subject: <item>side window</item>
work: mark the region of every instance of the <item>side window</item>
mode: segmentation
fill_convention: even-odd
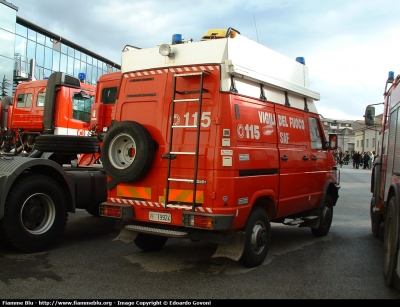
[[[319,126],[318,121],[319,120],[313,117],[309,117],[310,136],[311,142],[311,148],[314,149],[323,149],[322,144],[322,135]]]
[[[72,99],[73,99],[73,117],[74,119],[83,121],[88,123],[90,122],[91,108],[94,102],[94,96],[91,96],[86,94],[82,95],[81,93],[75,93]]]
[[[116,97],[117,93],[118,87],[111,87],[109,88],[105,88],[102,90],[102,94],[101,101],[102,102],[105,104],[115,104]]]
[[[46,93],[44,92],[40,92],[42,93],[38,93],[37,101],[36,105],[39,106],[44,106],[45,97]]]
[[[28,94],[19,94],[17,98],[17,103],[16,107],[19,108],[27,108],[31,106],[32,100],[32,94],[30,93]]]

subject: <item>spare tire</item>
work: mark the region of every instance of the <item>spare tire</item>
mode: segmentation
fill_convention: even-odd
[[[133,182],[142,179],[150,170],[152,163],[155,149],[153,140],[148,130],[142,125],[137,122],[131,121],[124,121],[114,125],[107,133],[104,139],[101,151],[101,156],[103,168],[112,179],[118,182]]]
[[[93,153],[99,152],[99,142],[96,137],[82,136],[60,135],[41,135],[36,138],[35,145],[35,149],[44,152],[51,152],[65,154]]]

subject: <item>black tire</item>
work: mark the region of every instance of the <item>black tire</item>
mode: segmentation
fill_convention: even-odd
[[[41,135],[36,138],[35,149],[44,152],[52,152],[64,154],[94,153],[99,151],[99,142],[96,137],[82,136],[60,135]]]
[[[376,238],[380,238],[380,225],[383,221],[383,216],[382,214],[378,214],[374,212],[374,207],[377,207],[378,203],[380,200],[380,188],[381,184],[380,173],[381,167],[380,163],[376,163],[373,168],[372,170],[371,179],[371,193],[373,193],[373,196],[371,200],[370,209],[371,230],[373,234]]]
[[[62,234],[65,229],[68,217],[66,206],[66,198],[62,189],[54,180],[46,176],[38,174],[33,174],[21,178],[11,189],[7,197],[4,210],[4,216],[0,222],[0,234],[8,245],[20,251],[27,252],[37,252],[42,251],[55,242]]]
[[[139,233],[134,241],[135,245],[142,250],[147,251],[154,251],[161,250],[166,243],[168,239],[168,237],[154,235],[142,233]]]
[[[106,135],[103,143],[101,157],[104,169],[111,178],[118,182],[132,182],[140,180],[150,171],[155,151],[154,143],[149,132],[145,127],[138,123],[133,121],[125,121],[114,125]]]
[[[399,210],[397,206],[397,202],[394,196],[389,199],[386,211],[385,223],[384,242],[384,253],[383,270],[383,274],[386,285],[390,287],[394,287],[395,282],[397,273],[397,261],[399,242]]]
[[[318,228],[311,228],[311,230],[314,236],[318,237],[322,237],[327,235],[330,229],[333,217],[333,202],[331,197],[328,193],[327,195],[326,193],[324,201],[324,205],[320,212],[320,222]]]
[[[380,225],[383,221],[383,216],[374,212],[375,202],[375,198],[373,197],[371,198],[370,209],[370,214],[371,226],[371,230],[374,236],[374,237],[379,238],[380,234],[379,233],[380,229]]]
[[[269,218],[267,212],[263,208],[259,207],[254,207],[250,213],[244,228],[245,236],[245,244],[243,253],[239,261],[244,266],[249,268],[258,266],[262,264],[266,257],[270,246],[271,238],[271,226]]]

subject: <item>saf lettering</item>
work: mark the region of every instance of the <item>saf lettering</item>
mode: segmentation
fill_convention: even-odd
[[[280,133],[280,143],[286,144],[290,143],[288,142],[289,138],[289,133],[281,132]]]

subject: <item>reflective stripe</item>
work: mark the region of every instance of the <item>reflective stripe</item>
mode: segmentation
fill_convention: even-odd
[[[165,203],[150,202],[137,200],[133,200],[117,198],[110,198],[110,202],[115,203],[122,204],[126,204],[144,207],[155,208],[165,208]],[[188,205],[170,205],[169,204],[168,209],[173,209],[184,210],[188,211],[192,210],[192,206]],[[212,208],[206,207],[195,207],[195,212],[212,213]]]
[[[127,185],[122,184],[118,184],[117,187],[117,195],[121,197],[137,198],[144,199],[151,199],[151,188],[145,187],[134,187]]]
[[[199,72],[203,70],[213,71],[214,70],[219,70],[219,65],[212,65],[204,66],[206,65],[201,65],[199,66],[178,67],[172,68],[156,69],[148,70],[144,70],[136,72],[130,72],[123,74],[124,78],[135,77],[136,77],[161,74],[170,72],[174,73],[193,72]]]

